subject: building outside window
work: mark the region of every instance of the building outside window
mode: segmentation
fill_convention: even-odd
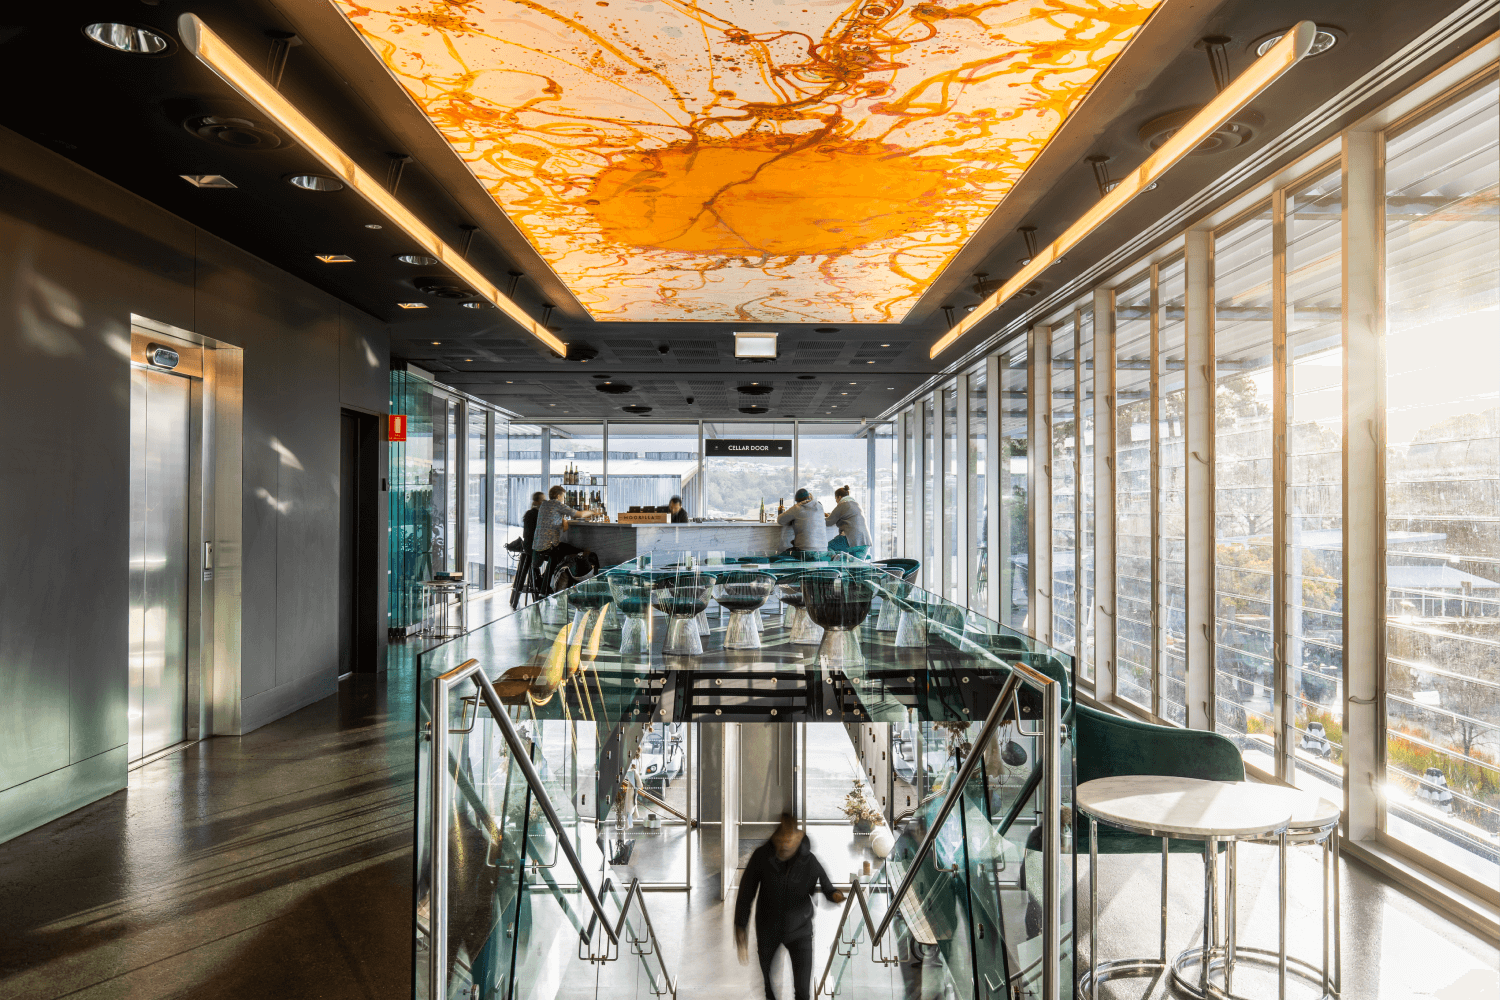
[[[464,547],[466,567],[465,580],[470,590],[483,590],[492,585],[488,572],[485,546],[491,490],[488,464],[489,430],[488,411],[468,404],[466,408],[466,426],[467,434],[464,477],[466,486]]]
[[[1267,202],[1242,220],[1214,235],[1214,366],[1215,370],[1214,485],[1214,647],[1217,730],[1235,737],[1247,762],[1274,775],[1279,741],[1273,605],[1274,504],[1273,463],[1273,249],[1271,209]]]
[[[699,427],[697,423],[656,424],[610,421],[609,426],[609,455],[607,509],[611,517],[629,510],[633,506],[666,506],[672,496],[681,496],[690,517],[702,517],[699,483]]]
[[[774,515],[782,498],[789,507],[794,501],[794,456],[723,457],[704,454],[703,516],[756,520],[763,503],[769,517]],[[704,423],[705,448],[709,440],[719,438],[742,438],[767,439],[792,442],[795,424],[783,421],[759,423]]]
[[[1388,135],[1385,150],[1385,636],[1385,831],[1391,837],[1493,886],[1500,880],[1493,837],[1500,831],[1500,332],[1497,248],[1497,87],[1493,76],[1481,86]]]
[[[961,431],[959,424],[958,389],[951,384],[942,390],[942,448],[939,460],[941,469],[942,563],[944,585],[939,591],[946,600],[960,604],[965,603],[962,582],[965,576],[960,572],[957,530],[963,498],[958,489],[967,484],[961,473],[959,446]]]
[[[1071,654],[1077,653],[1076,636],[1077,608],[1076,576],[1077,426],[1075,400],[1077,322],[1072,310],[1053,325],[1050,332],[1051,404],[1049,425],[1051,436],[1050,476],[1052,509],[1050,534],[1052,549],[1050,590],[1052,613],[1052,644],[1061,651]]]
[[[1285,691],[1292,731],[1293,783],[1338,798],[1344,769],[1343,708],[1343,417],[1341,175],[1336,169],[1286,195],[1286,330],[1285,419],[1287,450],[1285,498],[1284,607]]]
[[[980,614],[988,614],[988,595],[992,570],[988,531],[988,447],[987,432],[988,408],[987,375],[982,371],[969,375],[969,418],[965,494],[968,499],[968,552],[963,554],[961,565],[966,564],[967,607]]]
[[[1186,600],[1186,313],[1185,260],[1179,256],[1157,267],[1155,298],[1158,348],[1157,365],[1158,390],[1156,459],[1157,463],[1156,505],[1158,529],[1156,555],[1157,716],[1179,725],[1186,725],[1187,633]]]
[[[998,493],[1000,498],[998,544],[992,548],[997,560],[1000,623],[1024,632],[1029,626],[1029,594],[1028,393],[1025,351],[1021,350],[1002,355],[999,365],[1001,384],[990,405],[1000,406],[1000,438],[994,473],[1000,477]]]
[[[1154,479],[1151,456],[1153,444],[1153,367],[1152,277],[1149,271],[1119,290],[1116,297],[1115,532],[1116,619],[1115,626],[1116,696],[1148,711],[1153,711],[1155,645],[1153,603],[1154,575],[1152,552]]]

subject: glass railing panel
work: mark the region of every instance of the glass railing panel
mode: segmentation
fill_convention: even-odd
[[[418,661],[423,719],[430,713],[431,679],[470,660],[477,660],[515,723],[534,745],[531,759],[593,886],[612,862],[618,874],[647,874],[616,855],[631,837],[620,826],[622,783],[687,801],[647,771],[667,766],[671,728],[716,721],[892,722],[924,743],[928,777],[912,797],[931,813],[940,806],[964,753],[952,751],[950,736],[973,740],[1016,664],[1061,682],[1066,713],[1075,668],[1071,657],[910,584],[888,568],[834,555],[794,559],[770,553],[738,558],[715,552],[656,553],[609,569],[598,577],[427,650]],[[960,917],[924,968],[874,965],[900,980],[900,973],[952,979],[957,996],[974,994],[975,984],[1010,975],[996,964],[995,928],[1016,920],[1020,901],[993,893],[995,862],[1025,851],[1025,823],[997,834],[997,821],[1040,792],[1025,786],[1037,762],[1035,733],[1041,722],[1041,699],[1029,685],[1019,691],[1018,716],[981,749],[983,767],[969,781],[962,806],[949,814],[917,906],[952,899]],[[572,867],[558,861],[557,833],[547,828],[525,834],[528,855],[524,876],[516,863],[507,888],[493,878],[450,893],[450,918],[464,925],[450,932],[449,963],[468,977],[489,942],[475,928],[509,934],[518,984],[534,965],[538,974],[562,933],[588,912]],[[473,732],[452,737],[453,802],[467,801],[457,784],[484,775],[472,797],[493,813],[448,816],[459,831],[489,823],[512,832],[500,842],[518,845],[529,808],[504,790],[519,785],[497,733],[487,747],[482,734],[496,728],[487,718]],[[695,616],[701,653],[667,652],[670,615],[687,615],[677,590],[686,575],[728,580],[727,573],[768,573],[778,584],[760,609],[759,648],[725,649],[729,610],[715,598],[714,583],[694,582],[706,613]],[[426,759],[418,759],[418,870],[428,871],[429,818]],[[1065,816],[1072,794],[1071,743],[1059,758]],[[805,626],[816,615],[829,625],[813,642],[797,642],[799,616]],[[1000,936],[1016,953],[1003,959],[1012,965],[1026,962],[1019,931]],[[450,728],[469,724],[456,693]],[[473,852],[450,846],[450,867]],[[652,733],[660,733],[661,752],[645,752]],[[989,896],[976,890],[981,873],[989,872]],[[837,643],[826,642],[827,632],[846,631]],[[1022,748],[1023,764],[1006,764]]]

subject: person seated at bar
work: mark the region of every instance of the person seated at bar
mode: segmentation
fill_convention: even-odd
[[[674,496],[669,499],[670,523],[689,523],[689,517],[684,507],[680,496]]]
[[[583,554],[593,569],[597,570],[600,564],[597,555],[563,541],[563,534],[568,528],[572,520],[591,520],[598,515],[593,512],[579,512],[564,504],[561,499],[566,491],[562,485],[554,485],[548,492],[548,499],[537,508],[536,527],[533,545],[534,557],[546,560],[549,575],[561,558],[576,554]]]
[[[826,525],[824,512],[820,504],[807,489],[799,489],[794,496],[794,504],[777,518],[777,524],[793,527],[794,535],[790,551],[825,551]]]
[[[836,506],[826,517],[826,526],[838,526],[840,533],[828,542],[829,551],[841,551],[862,559],[868,556],[871,540],[865,517],[860,507],[851,497],[851,487],[847,484],[834,491]]]

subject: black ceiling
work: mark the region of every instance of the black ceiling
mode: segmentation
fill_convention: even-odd
[[[1266,125],[1238,149],[1188,159],[1035,283],[1042,293],[1065,282],[1378,64],[1462,1],[1231,0],[1218,6],[1193,0],[1168,0],[968,246],[902,324],[823,326],[777,324],[782,355],[767,365],[733,360],[730,323],[597,323],[591,322],[326,0],[302,0],[285,8],[257,0],[79,2],[19,5],[0,16],[0,123],[392,325],[392,354],[440,374],[439,379],[529,416],[621,416],[625,405],[652,405],[652,416],[733,417],[752,400],[732,389],[756,381],[772,383],[773,394],[757,399],[773,415],[874,417],[941,368],[926,352],[948,325],[943,306],[961,310],[979,301],[974,273],[1006,278],[1026,253],[1017,228],[1029,224],[1045,244],[1100,197],[1088,156],[1106,156],[1116,178],[1146,157],[1140,126],[1164,114],[1203,103],[1215,93],[1207,56],[1192,43],[1205,35],[1228,36],[1231,73],[1250,63],[1252,42],[1303,18],[1343,29],[1339,46],[1300,65],[1255,105]],[[539,319],[547,311],[562,340],[598,351],[588,364],[556,358],[495,311],[420,292],[420,279],[449,279],[443,268],[411,266],[394,258],[418,249],[352,192],[311,193],[286,184],[287,175],[318,169],[311,156],[291,142],[259,149],[227,144],[200,125],[205,114],[247,118],[274,134],[275,128],[181,49],[156,58],[115,53],[90,41],[80,30],[91,21],[135,22],[175,39],[177,16],[194,12],[258,67],[271,55],[274,32],[295,32],[304,43],[290,51],[280,89],[376,178],[387,178],[393,153],[411,156],[402,173],[398,196],[450,244],[461,247],[474,227],[469,259]],[[1478,39],[1456,36],[1386,89],[1403,86]],[[179,178],[183,174],[224,174],[235,190],[198,189]],[[994,331],[1027,306],[1024,298],[1008,305],[980,328]],[[633,386],[630,395],[594,391],[601,372]],[[323,264],[314,254],[348,254],[355,263]],[[425,301],[426,310],[401,310],[400,301]]]

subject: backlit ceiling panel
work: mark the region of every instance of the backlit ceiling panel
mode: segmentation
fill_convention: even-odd
[[[1002,0],[988,3],[819,0],[368,0],[333,0],[539,253],[596,319],[605,321],[892,322],[901,319],[1009,190],[1161,0]]]

